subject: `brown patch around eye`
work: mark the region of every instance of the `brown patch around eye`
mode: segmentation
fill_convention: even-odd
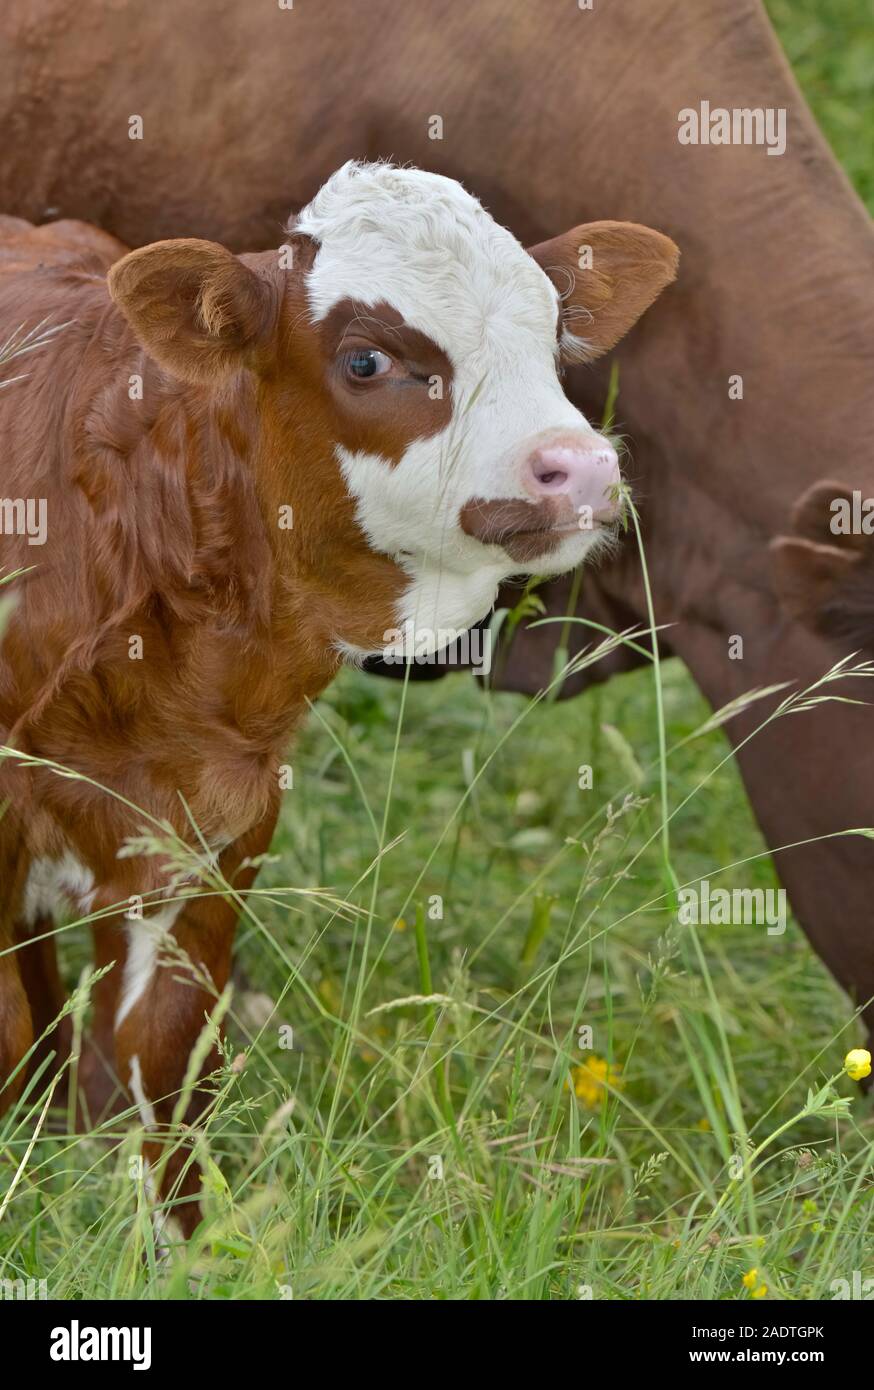
[[[338,418],[338,442],[349,450],[377,454],[396,465],[412,442],[440,433],[451,422],[453,368],[447,356],[427,335],[407,325],[400,314],[388,304],[367,305],[348,299],[339,302],[319,325],[327,383]],[[361,350],[369,346],[387,354],[401,370],[352,383],[343,376],[343,351]]]

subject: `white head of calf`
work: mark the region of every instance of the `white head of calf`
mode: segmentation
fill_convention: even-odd
[[[316,585],[328,639],[355,656],[382,650],[386,631],[411,624],[418,635],[468,627],[486,615],[502,580],[519,573],[555,574],[574,567],[604,538],[617,514],[618,462],[613,448],[565,397],[559,378],[561,362],[591,360],[616,343],[675,275],[678,252],[668,237],[631,223],[589,223],[527,251],[454,180],[415,169],[350,162],[334,174],[290,226],[286,252],[239,258],[206,242],[168,242],[133,253],[112,272],[111,290],[150,353],[175,374],[203,383],[244,367],[259,378],[255,419],[259,480],[272,499],[294,507],[295,577]],[[188,302],[188,336],[168,328],[167,304],[183,298]],[[182,263],[172,248],[186,248],[185,294],[170,282]]]

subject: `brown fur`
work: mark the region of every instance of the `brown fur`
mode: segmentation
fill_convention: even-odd
[[[117,857],[142,820],[102,787],[191,837],[178,787],[208,842],[230,842],[219,864],[232,879],[244,857],[266,851],[278,808],[278,768],[291,731],[339,666],[334,634],[362,646],[376,646],[392,623],[405,576],[385,557],[372,552],[358,527],[333,451],[336,439],[361,439],[390,454],[446,416],[445,401],[399,418],[387,397],[382,417],[336,380],[332,331],[309,326],[301,269],[285,273],[271,252],[241,259],[207,242],[164,243],[121,259],[109,274],[111,298],[100,270],[115,249],[102,234],[64,227],[55,235],[14,226],[15,255],[4,260],[0,227],[0,321],[69,323],[51,342],[28,358],[28,379],[0,394],[3,495],[46,498],[49,539],[39,548],[17,535],[0,536],[0,564],[30,569],[7,589],[16,599],[0,657],[0,740],[76,770],[99,786],[7,760],[0,764],[0,798],[15,809],[1,820],[0,1000],[3,1082],[61,1005],[52,941],[32,945],[22,923],[22,892],[33,859],[59,856],[66,846],[95,877],[95,912],[160,892],[165,879],[161,859]],[[160,1126],[168,1121],[189,1052],[211,1000],[201,990],[160,970],[113,1040],[112,1027],[126,945],[121,926],[104,923],[94,930],[98,959],[117,966],[99,988],[95,1042],[82,1063],[92,1113],[107,1107],[135,1052]],[[175,924],[176,939],[220,990],[227,977],[236,909],[213,897],[187,906]],[[447,362],[423,337],[393,325],[417,360],[450,376]],[[294,506],[294,529],[279,529],[280,507]],[[143,639],[143,661],[128,659],[131,636]],[[130,377],[143,377],[143,399],[129,399]],[[6,1104],[24,1080],[20,1072],[1,1098]],[[254,875],[247,869],[235,886],[245,888]],[[174,1159],[164,1191],[180,1168]]]

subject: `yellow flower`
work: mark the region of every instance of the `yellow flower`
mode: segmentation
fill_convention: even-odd
[[[712,1127],[709,1120],[706,1116],[701,1117],[697,1123],[698,1130],[704,1132],[710,1132]]]
[[[872,1070],[872,1062],[871,1053],[865,1049],[857,1048],[849,1051],[844,1060],[844,1069],[849,1077],[854,1081],[858,1081],[870,1075]]]
[[[402,932],[406,930],[407,925],[406,921],[403,917],[399,917],[393,924],[393,928],[395,931]]]
[[[620,1068],[612,1065],[606,1060],[593,1055],[586,1063],[573,1068],[571,1073],[575,1096],[590,1109],[599,1105],[609,1086],[617,1087],[622,1085]]]
[[[323,976],[317,987],[317,993],[323,1004],[333,1013],[339,1015],[342,1008],[342,997],[341,992],[333,978],[329,976]]]
[[[762,1298],[767,1294],[768,1290],[766,1284],[761,1284],[752,1291],[752,1297],[757,1299]]]
[[[753,1289],[757,1282],[758,1278],[758,1270],[754,1267],[749,1270],[742,1278],[742,1282],[745,1287],[749,1289]]]

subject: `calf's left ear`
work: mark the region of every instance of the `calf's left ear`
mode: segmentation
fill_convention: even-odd
[[[109,291],[149,355],[181,380],[204,382],[216,380],[245,365],[259,342],[265,338],[272,318],[273,300],[269,285],[224,247],[205,240],[182,239],[154,243],[130,253],[114,265],[108,275]]]
[[[589,362],[614,346],[677,274],[679,251],[672,239],[652,229],[633,223],[605,221],[581,225],[565,234],[528,249],[530,253],[553,282],[561,298],[560,348],[565,361]]]

